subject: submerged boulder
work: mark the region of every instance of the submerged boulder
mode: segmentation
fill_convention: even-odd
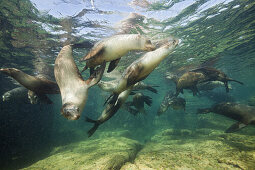
[[[253,169],[255,165],[255,136],[250,136],[238,134],[225,134],[221,131],[219,131],[204,129],[192,131],[188,130],[179,130],[167,129],[153,136],[151,141],[145,145],[141,151],[137,155],[133,163],[126,163],[120,170],[137,170],[144,169],[148,170],[157,169]]]
[[[141,148],[141,144],[134,140],[129,139],[124,137],[111,137],[107,138],[100,138],[87,140],[55,148],[49,156],[24,169],[85,169],[101,169],[99,170],[108,169],[119,169],[126,163],[124,162],[133,161],[137,153]]]

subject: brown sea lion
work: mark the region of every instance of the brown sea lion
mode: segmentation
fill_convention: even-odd
[[[115,115],[120,108],[125,102],[132,90],[132,88],[128,88],[128,89],[124,91],[121,93],[120,94],[117,99],[116,104],[107,103],[106,107],[99,118],[97,120],[93,120],[87,117],[85,119],[87,122],[94,123],[94,126],[88,131],[88,135],[89,137],[92,136],[99,126],[108,120]]]
[[[175,80],[176,86],[176,94],[174,95],[178,96],[180,92],[183,93],[183,89],[188,89],[192,90],[193,94],[194,95],[195,95],[199,92],[197,88],[197,84],[202,82],[206,81],[205,76],[203,73],[189,72],[185,72],[180,78],[176,78]]]
[[[243,85],[243,82],[238,81],[228,77],[225,73],[221,71],[211,67],[203,67],[201,68],[196,69],[190,71],[193,71],[191,72],[201,73],[206,76],[206,81],[220,81],[224,83],[226,90],[226,92],[229,92],[228,81],[233,81]]]
[[[175,96],[174,92],[170,90],[171,91],[168,91],[160,105],[159,110],[158,108],[157,115],[159,116],[165,112],[167,111],[168,107],[172,107],[175,110],[179,110],[183,109],[185,111],[186,102],[184,98],[178,97]]]
[[[105,61],[110,63],[107,72],[111,72],[117,65],[120,60],[120,58],[132,50],[141,50],[150,51],[155,49],[150,40],[143,36],[138,34],[123,34],[119,35],[116,35],[98,42],[94,46],[87,55],[82,58],[81,61],[87,61],[86,65],[82,71],[87,70],[85,69],[90,68],[90,70],[91,74],[92,74],[95,67],[101,64]]]
[[[211,112],[225,116],[235,120],[239,122],[235,123],[225,131],[225,132],[229,133],[234,132],[242,128],[247,126],[249,124],[255,125],[255,107],[242,104],[227,102],[223,102],[221,103],[213,105],[211,108],[202,109],[198,109],[198,114],[205,114]]]
[[[132,87],[138,82],[144,80],[160,63],[160,62],[172,52],[178,44],[179,41],[174,39],[163,46],[153,51],[147,53],[138,59],[133,62],[123,73],[122,77],[119,81],[118,85],[116,87],[113,91],[112,95],[107,99],[111,98],[110,103],[114,103],[117,99],[119,94],[127,89],[127,88]]]
[[[29,75],[15,68],[2,68],[0,71],[1,72],[15,79],[16,81],[29,90],[33,91],[38,94],[58,94],[60,91],[58,86],[56,82],[51,81],[41,76],[40,77],[34,76]]]
[[[22,87],[17,87],[13,89],[6,92],[2,95],[2,98],[4,102],[18,102],[29,103],[27,96],[28,90],[26,88]]]
[[[219,81],[206,81],[208,82],[200,83],[197,85],[198,91],[209,91],[219,87],[225,87],[225,84],[223,82]],[[232,89],[232,87],[229,83],[228,85],[228,88],[231,89]]]
[[[48,97],[46,94],[40,94],[42,93],[38,94],[33,91],[29,90],[28,91],[27,95],[29,99],[31,104],[39,104],[37,103],[44,104],[51,104],[53,103]]]
[[[134,106],[140,113],[145,114],[146,114],[144,106],[144,102],[145,103],[149,106],[151,106],[152,102],[152,98],[148,96],[144,95],[141,93],[137,93],[133,95],[133,99],[132,102],[127,102],[127,105],[132,106]]]
[[[84,81],[74,61],[72,51],[72,45],[67,45],[62,48],[57,57],[55,61],[54,72],[55,78],[60,89],[62,99],[62,103],[61,114],[68,119],[75,120],[79,118],[83,110],[86,103],[88,92],[88,88],[89,88],[96,84],[101,78],[105,68],[105,62],[92,74],[88,80]]]

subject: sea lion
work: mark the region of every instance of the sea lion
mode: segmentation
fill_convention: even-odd
[[[235,120],[239,122],[235,123],[226,130],[225,132],[228,133],[234,132],[240,129],[245,127],[249,124],[255,125],[255,107],[242,104],[227,102],[223,102],[221,103],[213,105],[211,108],[202,109],[198,109],[197,113],[200,114],[205,114],[211,112],[225,116]]]
[[[176,97],[173,91],[168,91],[160,105],[159,110],[158,108],[157,115],[159,116],[165,112],[166,112],[169,106],[173,108],[175,110],[181,110],[183,109],[185,111],[186,102],[184,98],[178,97]]]
[[[2,98],[4,102],[20,102],[29,103],[27,96],[28,90],[26,88],[22,87],[19,87],[15,88],[6,92],[2,95]]]
[[[127,17],[128,18],[125,18],[118,23],[116,25],[118,30],[117,34],[127,34],[131,33],[132,30],[136,30],[138,28],[140,28],[138,29],[142,31],[145,29],[140,25],[142,25],[145,18],[146,17],[137,13],[132,13],[134,12],[130,13]]]
[[[100,41],[94,45],[94,46],[87,55],[83,57],[80,61],[87,61],[86,65],[82,71],[87,70],[85,69],[90,68],[90,73],[92,74],[95,67],[101,64],[105,61],[110,63],[107,72],[111,72],[117,65],[120,60],[120,58],[126,54],[130,51],[135,50],[141,50],[150,51],[155,49],[150,40],[143,36],[138,34],[123,34],[121,35],[116,35],[106,39]]]
[[[29,75],[15,68],[2,68],[0,71],[1,72],[15,79],[16,81],[29,90],[33,91],[36,95],[40,96],[44,96],[41,98],[44,98],[48,97],[44,94],[58,94],[60,91],[58,86],[57,83],[50,80],[49,80],[43,76],[42,75],[34,76]],[[46,99],[49,100],[51,99]]]
[[[121,108],[122,109],[126,110],[126,111],[135,116],[139,113],[139,110],[136,109],[131,106],[129,106],[131,105],[127,102],[123,104]]]
[[[226,92],[229,92],[228,81],[233,81],[243,85],[243,82],[238,81],[228,77],[225,73],[221,71],[211,67],[203,67],[201,68],[196,69],[190,71],[193,71],[191,72],[201,73],[206,76],[206,81],[220,81],[224,83],[226,90]]]
[[[118,84],[119,80],[106,81],[102,81],[102,79],[98,84],[99,87],[103,90],[107,92],[113,92],[113,91],[116,87]],[[153,88],[155,87],[159,87],[156,85],[149,85],[142,82],[138,82],[134,85],[133,89],[134,91],[139,90],[148,90],[154,93],[157,93],[157,89]]]
[[[156,87],[160,87],[157,85],[150,85],[143,83],[145,82],[139,81],[141,82],[138,82],[134,85],[133,90],[133,91],[140,90],[147,90],[157,94],[157,89],[154,88]]]
[[[27,94],[31,104],[39,104],[37,103],[43,104],[41,103],[46,104],[52,104],[53,102],[48,98],[46,94],[36,94],[34,91],[28,90],[28,93]]]
[[[225,84],[223,82],[219,81],[206,81],[208,82],[200,83],[197,85],[198,91],[209,91],[219,87],[225,87]],[[231,85],[229,84],[228,83],[228,88],[231,89],[232,89]]]
[[[113,91],[112,95],[105,101],[107,102],[111,97],[110,103],[115,103],[117,99],[119,94],[127,89],[127,88],[132,87],[138,82],[144,80],[160,63],[160,62],[172,52],[178,44],[179,41],[177,39],[173,39],[173,40],[168,42],[168,43],[157,49],[153,51],[147,53],[138,59],[133,62],[123,73],[122,77],[119,81],[118,85],[116,87]]]
[[[79,118],[83,110],[86,103],[88,93],[88,89],[97,83],[101,78],[106,65],[105,62],[92,74],[88,80],[84,81],[74,61],[72,51],[72,45],[67,45],[62,48],[57,57],[55,61],[54,72],[55,78],[60,90],[62,102],[61,114],[68,119],[75,120]]]
[[[137,94],[133,95],[133,99],[132,102],[127,102],[127,105],[132,106],[133,106],[141,113],[146,114],[144,107],[144,103],[145,103],[149,106],[151,106],[152,102],[152,98],[148,96],[146,96],[141,93],[135,93]]]
[[[199,83],[206,81],[205,78],[206,78],[204,74],[203,73],[191,72],[185,72],[180,78],[176,78],[174,81],[176,85],[176,94],[174,95],[178,96],[180,92],[183,93],[183,89],[190,89],[193,93],[194,97],[199,92],[196,85]]]
[[[120,108],[125,102],[132,90],[132,87],[129,88],[121,93],[120,94],[117,99],[116,104],[114,104],[108,103],[103,111],[101,115],[97,120],[93,120],[87,117],[86,116],[85,121],[92,123],[94,123],[94,126],[86,133],[88,133],[88,137],[92,136],[99,126],[108,120],[117,113],[117,112]]]

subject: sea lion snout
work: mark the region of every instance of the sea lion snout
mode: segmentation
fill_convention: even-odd
[[[75,105],[71,103],[67,103],[65,104],[64,104],[61,110],[61,114],[66,118],[70,120],[76,120],[80,118],[80,109]]]

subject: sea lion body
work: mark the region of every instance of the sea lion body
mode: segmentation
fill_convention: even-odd
[[[89,137],[92,136],[99,126],[108,120],[116,114],[117,112],[125,102],[132,90],[132,88],[130,88],[124,91],[119,95],[117,99],[116,104],[114,104],[108,103],[103,111],[101,115],[97,120],[93,120],[87,117],[86,116],[86,121],[92,123],[94,123],[94,126],[88,131],[88,135]]]
[[[201,73],[192,72],[188,72],[184,73],[178,80],[177,78],[176,85],[176,95],[177,97],[180,92],[183,93],[183,89],[189,89],[193,91],[193,95],[196,95],[198,93],[197,86],[196,86],[198,83],[206,81],[205,80],[205,75]]]
[[[95,44],[95,45],[88,54],[81,59],[81,61],[87,61],[83,71],[87,69],[87,68],[91,68],[92,69],[101,64],[105,61],[108,62],[112,61],[111,62],[108,69],[108,72],[111,72],[117,65],[121,57],[126,54],[130,51],[135,50],[141,50],[150,51],[155,49],[156,48],[152,45],[150,40],[145,37],[138,34],[123,34],[121,35],[116,35],[109,38],[103,40]]]
[[[145,114],[146,114],[146,112],[144,107],[144,103],[145,103],[149,106],[151,106],[152,102],[152,98],[141,93],[137,93],[133,95],[133,98],[131,102],[127,102],[126,105],[130,106],[134,106],[140,113]]]
[[[98,84],[99,87],[103,90],[107,92],[113,92],[117,85],[119,80],[113,80],[111,81],[100,81]],[[153,88],[155,87],[159,87],[155,85],[150,86],[152,85],[149,85],[142,82],[138,82],[134,85],[133,90],[148,90],[154,93],[157,93],[157,89]]]
[[[147,53],[132,63],[123,73],[122,77],[119,81],[118,85],[116,87],[113,92],[113,97],[111,101],[109,102],[115,102],[117,98],[118,94],[119,94],[125,90],[130,87],[132,87],[138,82],[145,79],[160,63],[161,61],[173,51],[178,44],[178,40],[173,40],[165,45],[153,51]]]
[[[6,92],[2,95],[2,98],[4,102],[21,102],[28,103],[28,99],[27,96],[28,90],[26,88],[22,87],[18,87],[16,88],[15,88]]]
[[[95,72],[95,75],[92,75],[88,80],[84,81],[74,61],[72,53],[72,46],[70,45],[65,45],[61,50],[56,59],[55,64],[54,70],[55,78],[60,89],[62,100],[62,105],[61,114],[68,119],[75,120],[79,118],[84,108],[86,101],[87,101],[88,89],[89,88],[97,83],[101,78],[103,73],[102,68],[98,71],[99,73]],[[104,62],[103,69],[105,68],[105,64]]]
[[[225,73],[221,71],[211,67],[203,67],[201,68],[200,68],[192,70],[192,72],[201,73],[206,77],[206,81],[220,81],[224,83],[226,90],[226,92],[229,92],[228,81],[233,81],[243,85],[243,83],[241,82],[228,77]]]
[[[183,109],[185,111],[186,102],[184,98],[178,97],[176,97],[173,91],[169,91],[165,96],[162,102],[161,103],[159,108],[157,112],[157,115],[160,115],[167,111],[168,108],[171,107],[175,110],[181,110]]]
[[[29,75],[15,68],[2,68],[0,71],[7,75],[12,77],[13,78],[23,86],[29,90],[33,91],[37,93],[48,94],[57,94],[60,92],[57,83],[49,80],[43,77],[38,77]]]
[[[198,84],[197,87],[199,91],[209,91],[219,87],[225,87],[225,84],[223,82],[219,81],[206,81],[208,82],[200,83]],[[232,89],[231,85],[229,83],[228,88],[231,89]]]
[[[141,82],[138,82],[134,85],[133,90],[148,90],[154,93],[157,93],[157,89],[153,88],[156,87],[160,87],[156,85],[150,85],[143,83],[145,82],[139,81]]]
[[[202,109],[198,109],[198,113],[201,114],[203,114],[211,112],[225,116],[235,120],[238,121],[237,123],[233,124],[230,128],[225,131],[228,132],[233,132],[238,130],[244,127],[249,124],[255,125],[255,107],[250,106],[242,104],[227,102],[223,102],[221,103],[213,105],[211,108]]]
[[[99,81],[97,85],[104,91],[108,92],[112,92],[117,85],[118,84],[118,80],[106,81],[101,81],[103,80]]]

